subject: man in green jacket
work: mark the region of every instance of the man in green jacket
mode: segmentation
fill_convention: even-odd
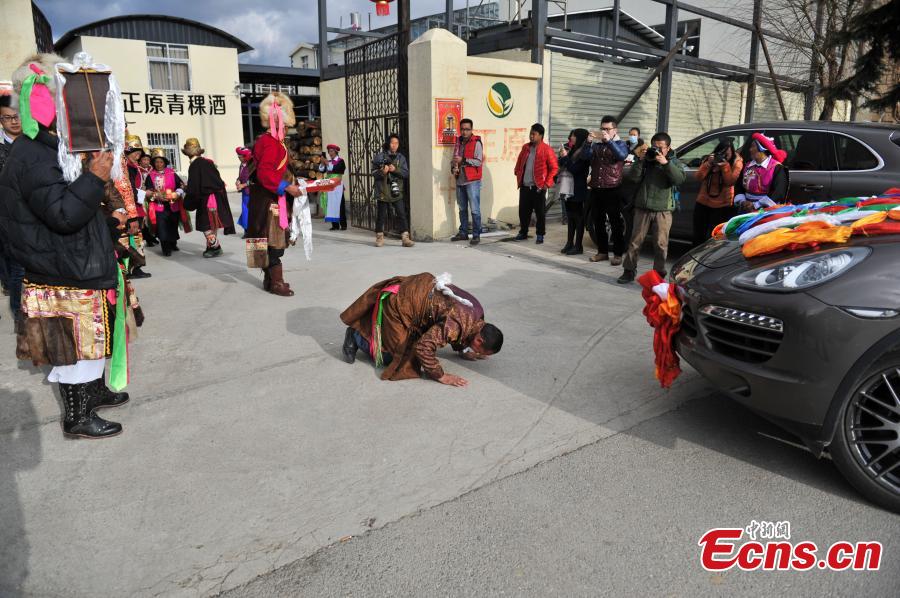
[[[639,251],[651,226],[655,229],[654,246],[654,268],[665,278],[669,234],[672,223],[672,213],[675,208],[675,189],[685,181],[684,165],[676,158],[671,146],[671,139],[667,133],[659,132],[652,137],[651,146],[645,154],[643,159],[637,160],[624,176],[639,183],[634,198],[633,232],[623,265],[625,270],[617,282],[624,284],[635,281]]]

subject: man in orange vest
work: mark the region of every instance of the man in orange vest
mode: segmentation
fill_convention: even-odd
[[[473,134],[473,123],[471,119],[465,118],[460,121],[460,134],[455,147],[451,171],[456,177],[456,189],[460,223],[459,231],[450,241],[462,241],[469,240],[469,211],[471,208],[472,222],[472,237],[469,245],[478,245],[482,227],[480,209],[480,196],[483,162],[483,145],[480,137]]]

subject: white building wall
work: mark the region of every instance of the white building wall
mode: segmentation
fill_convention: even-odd
[[[0,44],[0,80],[10,80],[12,73],[28,56],[36,52],[37,47],[34,32],[34,24],[32,11],[31,0],[1,0],[0,7],[2,11],[3,28],[5,33]]]

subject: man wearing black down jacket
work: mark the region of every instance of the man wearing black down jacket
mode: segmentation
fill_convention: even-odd
[[[72,182],[68,184],[58,163],[58,139],[55,133],[56,110],[53,101],[56,84],[52,74],[61,58],[50,53],[32,56],[13,75],[13,84],[21,104],[29,101],[31,117],[23,120],[23,135],[12,148],[0,178],[0,232],[9,242],[8,250],[25,271],[21,322],[17,326],[17,357],[37,365],[52,365],[48,380],[58,383],[64,406],[63,427],[65,435],[98,438],[120,434],[122,425],[99,418],[94,409],[120,405],[128,400],[127,393],[113,393],[104,384],[104,370],[111,343],[110,311],[107,295],[118,283],[115,249],[105,217],[99,208],[104,198],[104,183],[109,180],[114,158],[110,152],[94,152],[87,168]]]

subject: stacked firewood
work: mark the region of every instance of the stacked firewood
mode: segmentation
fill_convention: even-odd
[[[319,172],[319,166],[323,162],[320,120],[311,120],[309,121],[298,121],[296,127],[296,133],[287,136],[286,140],[291,159],[291,170],[298,176],[310,179],[319,179],[324,178],[324,173]]]

